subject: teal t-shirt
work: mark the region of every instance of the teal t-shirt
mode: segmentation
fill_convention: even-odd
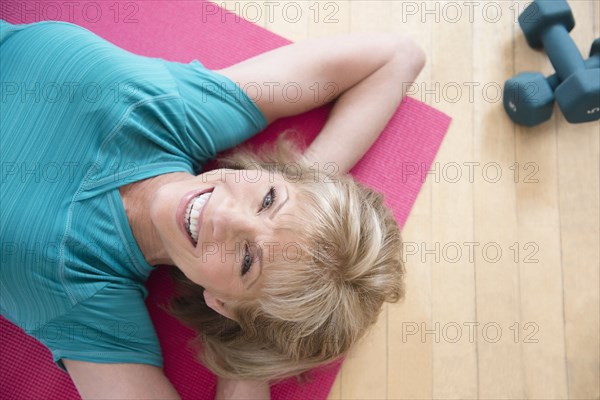
[[[266,120],[254,102],[229,78],[207,69],[197,59],[187,64],[131,54],[75,24],[52,21],[15,25],[0,20],[0,154],[1,158],[0,221],[1,260],[0,273],[0,313],[49,348],[57,365],[64,370],[63,358],[103,363],[119,362],[152,364],[162,368],[162,357],[159,343],[144,302],[147,296],[145,282],[153,268],[145,260],[132,234],[118,188],[122,185],[160,174],[178,171],[199,173],[203,164],[219,152],[237,145],[265,128]]]

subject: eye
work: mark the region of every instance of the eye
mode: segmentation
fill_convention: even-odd
[[[245,246],[245,250],[241,266],[241,276],[244,276],[250,269],[254,261],[254,256],[250,253],[248,244],[246,242]],[[275,201],[276,197],[276,191],[274,187],[270,187],[269,191],[263,199],[260,211],[270,208]]]
[[[268,208],[275,202],[276,196],[276,191],[274,187],[270,187],[269,191],[265,197],[264,197],[261,209],[261,211]]]
[[[241,276],[243,276],[248,272],[250,268],[253,263],[253,258],[251,253],[250,253],[248,244],[245,244],[245,249],[244,256],[242,261],[241,270]]]

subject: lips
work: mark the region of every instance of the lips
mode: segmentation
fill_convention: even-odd
[[[213,188],[203,189],[197,189],[189,192],[184,195],[181,200],[178,206],[176,213],[176,221],[182,234],[184,234],[190,243],[194,246],[196,245],[189,234],[186,228],[184,218],[186,209],[188,204],[195,198],[205,193],[209,193],[213,191],[214,187]],[[198,220],[198,224],[201,224],[204,212],[204,206]]]

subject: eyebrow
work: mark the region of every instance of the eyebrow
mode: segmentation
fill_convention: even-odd
[[[258,280],[262,273],[263,267],[263,252],[261,247],[257,245],[257,257],[259,261],[259,272],[254,281],[245,289],[250,289]],[[284,186],[286,192],[286,196],[285,200],[279,203],[268,218],[271,220],[289,199],[289,194],[286,184]]]

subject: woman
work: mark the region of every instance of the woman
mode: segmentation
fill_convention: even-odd
[[[397,301],[403,294],[399,230],[380,195],[356,183],[346,174],[373,143],[399,105],[407,85],[415,79],[424,64],[423,52],[408,39],[392,34],[353,34],[297,43],[273,50],[218,71],[209,70],[196,60],[184,64],[130,54],[76,25],[51,21],[17,26],[0,21],[2,104],[1,124],[2,186],[2,224],[1,313],[49,348],[57,365],[68,372],[83,397],[177,398],[177,393],[163,373],[160,347],[143,302],[147,294],[144,284],[154,265],[171,264],[178,294],[168,309],[183,322],[197,329],[203,348],[200,359],[220,377],[218,397],[268,397],[268,380],[297,375],[342,356],[375,321],[383,301]],[[242,143],[276,119],[305,112],[332,100],[336,102],[324,128],[303,154],[282,135],[275,150],[254,156],[243,149],[222,160],[224,168],[201,173],[201,166],[218,153]],[[293,82],[305,94],[291,101],[285,92],[272,89]],[[250,83],[266,94],[252,98],[241,89]]]

